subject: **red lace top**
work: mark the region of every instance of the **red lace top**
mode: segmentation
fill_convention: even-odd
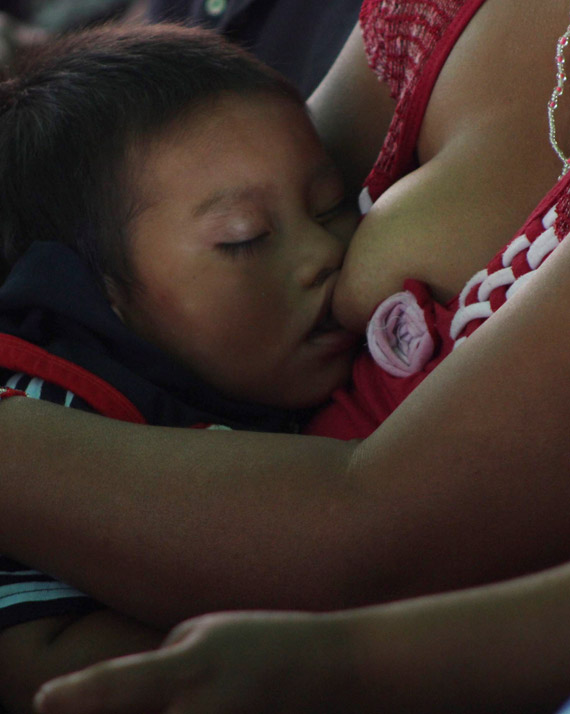
[[[365,183],[372,202],[397,179],[415,167],[415,147],[427,105],[439,73],[459,37],[484,0],[364,0],[360,16],[364,42],[370,66],[381,81],[387,83],[397,104],[385,142],[376,163]]]

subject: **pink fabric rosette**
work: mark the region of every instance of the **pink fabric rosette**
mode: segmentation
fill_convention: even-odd
[[[404,291],[395,294],[385,300],[376,308],[368,325],[366,333],[369,351],[377,364],[392,376],[405,377],[418,373],[423,368],[434,352],[435,344],[427,325],[424,313],[413,293],[409,291]]]

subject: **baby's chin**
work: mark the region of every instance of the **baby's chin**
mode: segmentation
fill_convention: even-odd
[[[336,389],[347,386],[350,382],[352,371],[353,353],[351,353],[343,364],[336,366],[333,373],[323,374],[321,380],[313,380],[309,386],[300,385],[296,387],[289,385],[278,393],[274,392],[270,395],[258,398],[256,402],[267,406],[271,406],[291,411],[310,409],[315,409],[327,403]]]

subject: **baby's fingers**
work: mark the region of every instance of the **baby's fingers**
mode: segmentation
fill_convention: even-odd
[[[41,714],[157,714],[167,710],[172,698],[176,697],[180,687],[180,679],[179,668],[164,651],[119,658],[49,682],[41,687],[34,700],[35,710]],[[188,679],[187,669],[184,678]]]

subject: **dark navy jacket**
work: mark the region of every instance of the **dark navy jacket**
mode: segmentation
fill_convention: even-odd
[[[332,64],[357,20],[362,0],[151,0],[150,16],[153,21],[172,20],[201,24],[215,29],[241,44],[293,81],[305,96],[309,95]]]

